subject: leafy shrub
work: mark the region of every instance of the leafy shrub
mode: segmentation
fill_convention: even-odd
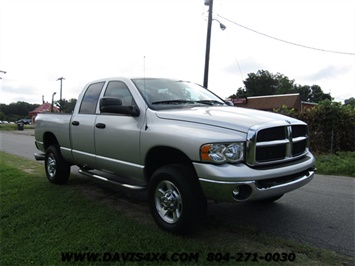
[[[311,150],[315,153],[326,153],[330,152],[333,153],[341,151],[355,151],[355,107],[350,105],[341,105],[340,103],[332,102],[329,100],[324,100],[311,109],[307,109],[301,112],[297,112],[293,109],[289,109],[285,106],[273,111],[297,118],[307,123],[309,127],[310,145]]]

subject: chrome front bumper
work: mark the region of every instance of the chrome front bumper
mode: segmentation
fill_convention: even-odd
[[[243,164],[237,165],[224,165],[220,166],[216,165],[195,163],[194,164],[201,186],[206,198],[223,202],[239,202],[250,201],[274,197],[294,190],[307,184],[313,179],[315,172],[314,164],[315,162],[313,155],[309,154],[307,158],[290,164],[273,168],[263,169],[257,169],[251,168]]]

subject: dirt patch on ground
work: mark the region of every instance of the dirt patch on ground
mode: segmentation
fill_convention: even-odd
[[[11,165],[13,165],[25,172],[31,174],[37,173],[39,168],[37,163],[34,164],[13,162],[13,164]]]
[[[24,172],[32,174],[35,170],[36,169],[27,168],[22,170],[24,171]]]

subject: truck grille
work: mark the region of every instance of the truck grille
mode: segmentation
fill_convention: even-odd
[[[296,125],[283,125],[266,128],[257,126],[250,128],[248,133],[247,148],[247,164],[251,166],[259,166],[290,161],[301,157],[308,152],[308,130],[306,124],[298,124]]]

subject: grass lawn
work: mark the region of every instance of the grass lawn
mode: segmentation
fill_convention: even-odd
[[[18,125],[16,124],[12,124],[8,123],[10,124],[0,124],[0,131],[11,131],[18,130]],[[33,129],[36,127],[33,125],[24,125],[24,129]]]
[[[258,265],[288,264],[293,265],[353,265],[351,258],[329,251],[304,245],[258,232],[254,228],[238,227],[220,229],[217,225],[204,226],[196,232],[186,236],[175,236],[164,232],[157,228],[146,209],[147,205],[137,209],[137,215],[131,215],[121,206],[115,206],[106,199],[88,196],[83,188],[91,180],[73,176],[68,185],[60,186],[52,185],[46,180],[42,164],[0,152],[0,195],[1,199],[0,234],[1,245],[0,256],[0,265],[62,265],[65,258],[75,265],[221,265],[221,261],[228,265],[235,265],[238,258],[249,262],[238,262],[243,265],[255,265],[256,253],[260,256],[267,254],[267,260],[273,255],[278,262],[268,262],[258,258]],[[281,260],[292,260],[292,262],[281,262]],[[113,192],[108,191],[108,199]]]
[[[318,174],[333,175],[344,176],[355,177],[355,152],[339,152],[335,154],[321,154],[316,157],[316,165]]]

